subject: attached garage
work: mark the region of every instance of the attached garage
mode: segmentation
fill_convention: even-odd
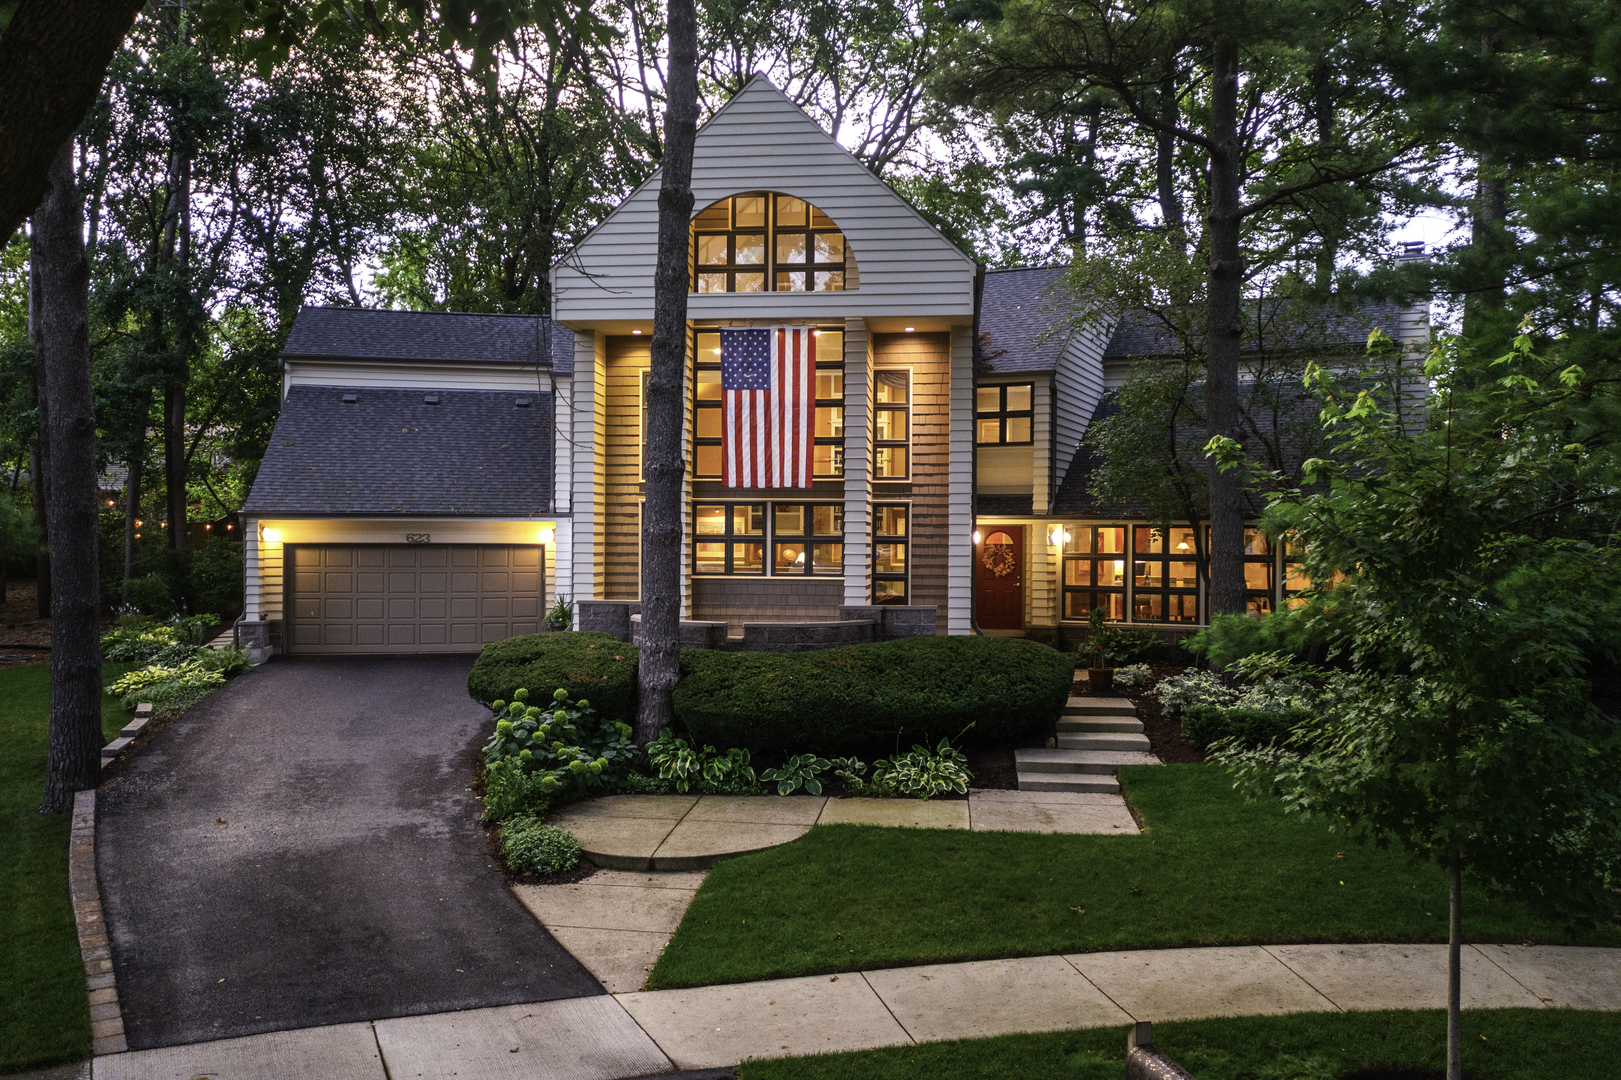
[[[288,547],[285,574],[290,587],[287,607],[291,615],[285,637],[289,654],[312,655],[478,652],[485,644],[518,635],[538,632],[543,611],[543,548],[537,545],[432,545],[295,544]]]

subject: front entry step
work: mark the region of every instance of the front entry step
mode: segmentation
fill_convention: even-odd
[[[1119,782],[1112,776],[1094,776],[1040,772],[1021,772],[1017,774],[1018,787],[1019,791],[1045,791],[1116,794],[1120,789]]]
[[[1136,718],[1136,708],[1129,699],[1121,697],[1092,697],[1070,696],[1062,712],[1064,716],[1120,716]]]
[[[1151,752],[1150,742],[1146,734],[1118,732],[1076,732],[1060,730],[1055,738],[1058,748],[1083,750]]]
[[[1040,772],[1077,774],[1112,775],[1118,767],[1125,765],[1160,764],[1159,760],[1152,754],[1143,752],[1058,749],[1021,749],[1015,751],[1016,770],[1021,773]]]
[[[1130,733],[1141,733],[1145,730],[1142,721],[1124,716],[1104,716],[1100,717],[1066,716],[1059,719],[1056,724],[1057,732],[1070,732],[1099,733],[1109,732]]]

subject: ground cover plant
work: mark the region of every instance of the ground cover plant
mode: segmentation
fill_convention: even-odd
[[[68,889],[67,869],[69,818],[38,815],[44,784],[49,698],[49,666],[41,664],[0,670],[0,811],[6,823],[0,834],[0,939],[7,943],[0,951],[0,1073],[86,1056],[91,1046],[87,994]],[[105,695],[102,701],[102,732],[109,742],[130,718],[116,697]],[[111,682],[130,668],[129,664],[105,664],[103,682]]]
[[[617,720],[632,720],[635,712],[637,648],[608,634],[587,631],[525,635],[485,646],[467,678],[470,696],[484,704],[511,700],[518,689],[525,688],[548,695],[561,688],[571,699],[587,698],[600,713]]]
[[[1072,659],[1043,644],[1020,639],[945,636],[908,639],[791,654],[690,650],[682,654],[681,680],[673,693],[677,718],[697,742],[742,747],[754,753],[818,753],[885,752],[915,742],[957,737],[972,725],[971,739],[995,741],[1018,736],[1054,720],[1063,708],[1074,676]]]
[[[654,989],[936,962],[1069,952],[1268,942],[1439,942],[1448,939],[1447,878],[1433,867],[1329,831],[1327,823],[1290,816],[1271,801],[1246,802],[1223,769],[1208,764],[1124,767],[1121,782],[1147,829],[1141,836],[1078,836],[820,826],[792,844],[719,864],[712,870],[648,980]],[[1465,937],[1475,941],[1560,943],[1575,940],[1567,929],[1520,900],[1482,896],[1469,909]],[[1587,935],[1587,943],[1621,946],[1621,929],[1610,927]]]
[[[1374,1080],[1379,1077],[1418,1080],[1439,1075],[1445,1061],[1446,1015],[1438,1010],[1302,1014],[1154,1023],[1154,1045],[1202,1080]],[[744,1062],[738,1071],[742,1080],[977,1080],[988,1077],[1039,1077],[1048,1080],[1118,1080],[1124,1069],[1126,1028],[1108,1028],[951,1041],[858,1052]],[[1621,1014],[1595,1011],[1498,1009],[1465,1012],[1463,1065],[1466,1075],[1501,1080],[1606,1080],[1614,1074],[1613,1047],[1621,1043]]]
[[[512,818],[501,826],[501,852],[509,870],[513,875],[552,874],[574,869],[579,863],[581,850],[574,836],[561,828],[543,823],[534,816],[525,815]]]

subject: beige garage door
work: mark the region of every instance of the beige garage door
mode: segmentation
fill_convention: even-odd
[[[288,548],[286,579],[290,585],[291,626],[286,636],[291,654],[321,654],[477,652],[485,644],[513,636],[538,632],[541,618],[542,549],[536,546],[458,545],[295,545]]]

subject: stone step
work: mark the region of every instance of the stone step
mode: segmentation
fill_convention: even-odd
[[[1022,791],[1037,791],[1116,794],[1121,789],[1118,780],[1111,776],[1084,775],[1043,772],[1018,772],[1017,777],[1018,789]]]
[[[1016,772],[1080,773],[1110,775],[1121,765],[1160,764],[1159,760],[1150,753],[1124,751],[1060,749],[1020,749],[1015,752]]]
[[[1150,751],[1150,743],[1146,735],[1137,733],[1097,732],[1061,732],[1057,736],[1056,740],[1058,748],[1101,751],[1133,751],[1146,753]]]
[[[1084,716],[1061,717],[1057,722],[1056,729],[1060,732],[1113,732],[1140,733],[1145,730],[1141,720],[1123,716],[1088,717]]]
[[[1130,700],[1122,697],[1090,697],[1070,696],[1063,710],[1063,716],[1124,716],[1135,717],[1136,711]]]

